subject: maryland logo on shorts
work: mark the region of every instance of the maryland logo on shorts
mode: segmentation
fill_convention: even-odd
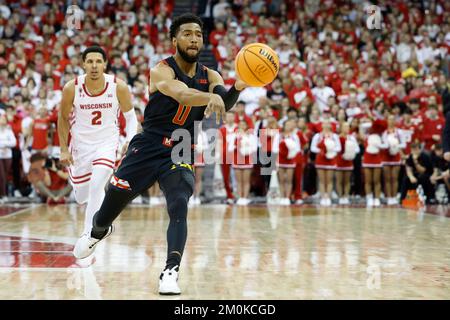
[[[131,188],[127,180],[120,179],[113,175],[111,178],[110,183],[115,186],[121,189],[127,190],[131,190]]]
[[[171,168],[171,170],[175,170],[177,168],[181,168],[179,167],[190,169],[188,170],[194,171],[193,166],[189,164],[183,163],[176,163],[178,164],[173,164]]]

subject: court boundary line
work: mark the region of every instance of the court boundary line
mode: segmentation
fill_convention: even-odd
[[[31,205],[27,207],[11,213],[9,214],[4,215],[0,216],[0,219],[9,217],[24,213],[28,210],[36,208],[43,206],[42,202],[41,204],[31,204]]]

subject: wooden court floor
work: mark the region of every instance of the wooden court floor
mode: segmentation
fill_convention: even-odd
[[[173,298],[161,297],[157,294],[158,277],[166,257],[165,237],[168,218],[164,207],[129,206],[116,221],[116,232],[97,247],[94,260],[76,261],[70,253],[82,227],[84,208],[76,205],[58,206],[35,205],[27,208],[3,207],[0,214],[0,299],[450,299],[450,218],[445,217],[448,208],[439,208],[445,213],[441,216],[399,208],[379,208],[375,209],[334,207],[324,208],[295,206],[287,207],[205,205],[189,208],[189,235],[180,273],[181,296]]]

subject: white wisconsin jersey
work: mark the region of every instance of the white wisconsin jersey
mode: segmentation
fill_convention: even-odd
[[[71,133],[73,144],[98,144],[104,142],[111,142],[118,141],[119,137],[119,125],[118,118],[120,113],[120,109],[116,89],[117,85],[115,75],[104,74],[105,80],[105,87],[103,91],[97,95],[90,94],[85,84],[86,75],[78,76],[75,80],[75,95],[73,105],[73,110],[71,118]]]

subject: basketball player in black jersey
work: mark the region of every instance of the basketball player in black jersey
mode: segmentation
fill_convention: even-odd
[[[193,155],[189,161],[181,162],[174,162],[171,157],[172,150],[178,142],[171,138],[174,131],[178,129],[186,129],[190,134],[189,146],[194,144],[194,122],[202,120],[205,115],[209,117],[212,113],[216,113],[217,120],[233,107],[241,92],[247,85],[239,78],[228,91],[224,88],[224,83],[219,73],[208,68],[197,62],[203,45],[202,21],[196,16],[191,14],[183,14],[173,20],[170,30],[170,35],[177,54],[162,61],[150,71],[150,100],[145,109],[143,131],[131,140],[126,156],[112,179],[100,209],[94,216],[91,234],[82,236],[75,245],[74,254],[77,258],[83,258],[92,254],[98,242],[113,233],[113,222],[130,201],[142,191],[148,188],[158,181],[166,199],[170,221],[167,232],[168,251],[165,270],[161,273],[159,284],[159,293],[169,295],[180,294],[180,289],[177,283],[179,268],[187,236],[187,225],[186,221],[189,199],[194,189]]]

